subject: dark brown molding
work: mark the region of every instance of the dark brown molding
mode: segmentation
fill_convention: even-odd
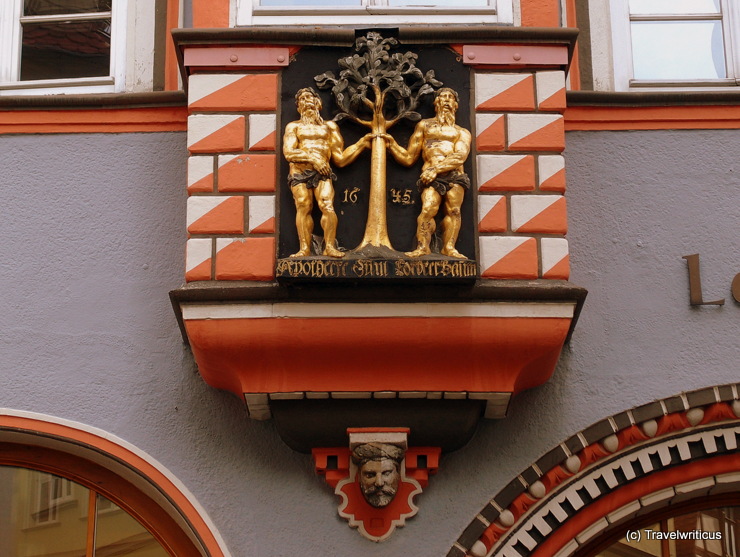
[[[172,35],[177,47],[213,44],[227,45],[232,44],[304,44],[318,46],[353,46],[356,37],[369,29],[364,28],[342,27],[298,27],[276,26],[254,26],[247,28],[210,29],[172,29]],[[561,28],[513,27],[493,25],[395,26],[375,26],[373,29],[382,30],[404,42],[413,42],[419,44],[444,44],[490,42],[563,43],[574,45],[579,30],[572,28]]]
[[[156,92],[124,93],[43,95],[35,96],[28,95],[0,96],[0,110],[44,110],[67,109],[108,109],[125,108],[174,107],[187,106],[187,94],[183,91],[158,91]]]
[[[731,90],[715,91],[662,91],[628,92],[593,91],[567,91],[567,103],[568,107],[585,106],[623,107],[662,106],[711,105],[740,105],[740,87]]]

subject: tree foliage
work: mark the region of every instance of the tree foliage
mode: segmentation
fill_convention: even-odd
[[[339,111],[335,120],[347,118],[378,131],[385,131],[402,119],[417,121],[422,117],[416,110],[422,97],[443,84],[435,78],[433,69],[424,73],[416,67],[417,55],[411,52],[392,53],[391,49],[399,44],[396,38],[383,38],[378,32],[369,32],[366,36],[357,38],[355,45],[356,54],[338,59],[340,70],[338,78],[330,71],[314,77],[319,89],[331,89]]]

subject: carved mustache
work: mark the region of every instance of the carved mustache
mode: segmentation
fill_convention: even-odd
[[[380,494],[389,495],[395,495],[396,491],[392,486],[387,486],[370,486],[365,490],[365,494],[370,495]]]

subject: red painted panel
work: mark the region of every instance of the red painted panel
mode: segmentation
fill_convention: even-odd
[[[274,67],[287,66],[289,62],[289,48],[285,47],[192,47],[186,49],[184,53],[184,66],[191,67]]]
[[[241,395],[246,392],[261,393],[307,391],[431,391],[516,392],[544,383],[552,373],[571,322],[568,318],[453,317],[449,318],[387,317],[383,318],[327,318],[203,319],[186,321],[186,329],[200,373],[210,385]]]
[[[526,66],[560,66],[568,63],[568,47],[558,45],[464,45],[463,50],[463,63],[470,65],[503,65]]]

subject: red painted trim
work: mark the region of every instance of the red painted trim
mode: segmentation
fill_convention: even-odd
[[[527,27],[560,27],[560,9],[559,0],[520,0],[521,12],[521,25]]]
[[[383,318],[274,318],[196,319],[186,320],[185,326],[200,373],[208,384],[237,394],[309,391],[451,391],[515,393],[545,383],[552,374],[571,322],[568,318],[387,317]],[[365,350],[358,356],[358,342],[365,346],[382,346],[383,350]]]
[[[168,91],[172,91],[180,89],[179,78],[179,70],[176,52],[173,39],[170,34],[171,30],[180,27],[180,0],[167,0],[167,9],[166,26],[168,31],[166,39],[165,64],[165,79],[164,88]]]
[[[570,86],[570,90],[580,90],[581,85],[579,56],[577,42],[573,54],[569,70]],[[578,26],[576,12],[576,0],[566,0],[566,23],[569,28],[577,28]]]
[[[0,415],[0,429],[16,430],[35,436],[41,435],[55,438],[65,443],[94,450],[109,459],[122,463],[133,470],[168,498],[190,525],[212,557],[223,557],[224,553],[210,528],[185,494],[161,471],[140,455],[108,438],[67,425],[26,417],[7,415]],[[41,452],[25,451],[19,457],[12,451],[0,453],[0,462],[31,465],[35,463],[49,471],[58,473],[98,491],[104,486],[108,489],[123,489],[129,483],[101,465],[90,462],[82,468],[79,461],[88,462],[72,452],[40,448]],[[184,532],[167,524],[165,535],[175,546],[187,549]],[[96,471],[100,474],[107,475],[106,482],[90,486],[92,479],[86,476]],[[136,489],[136,493],[128,493],[122,496],[124,509],[127,496],[139,500],[139,494],[147,497]],[[157,531],[158,524],[147,523],[161,538],[163,533]],[[200,555],[194,547],[184,555]],[[8,448],[10,444],[0,443],[0,449]],[[126,508],[130,512],[136,513],[137,508]],[[147,517],[136,516],[140,520]]]
[[[467,65],[484,66],[546,66],[560,66],[568,64],[568,47],[559,45],[463,45],[463,63]]]
[[[0,112],[0,134],[42,133],[105,133],[187,131],[187,107],[166,107],[164,108],[131,108],[80,110],[24,110]]]
[[[290,51],[289,47],[193,47],[184,49],[184,66],[189,67],[223,67],[226,71],[230,68],[259,67],[283,67],[289,65]]]
[[[550,557],[554,555],[579,534],[606,515],[646,495],[677,485],[721,474],[736,472],[740,467],[740,454],[736,453],[696,461],[651,474],[615,490],[608,495],[585,507],[570,519],[536,548],[530,557]]]
[[[410,433],[410,429],[406,427],[365,427],[363,428],[347,428],[347,434],[356,433]]]
[[[228,28],[230,25],[230,0],[192,0],[192,6],[193,28]]]
[[[598,106],[579,106],[567,108],[565,112],[565,131],[608,130],[693,129],[740,129],[740,106],[736,105],[721,106],[692,105],[685,106],[608,107]]]

